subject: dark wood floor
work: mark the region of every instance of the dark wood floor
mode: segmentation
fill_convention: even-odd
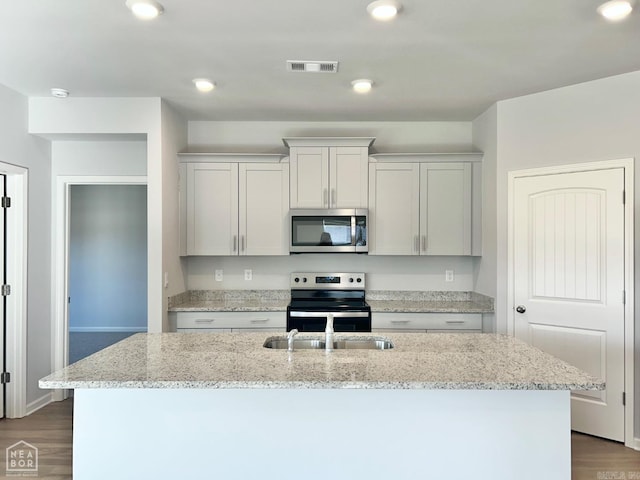
[[[72,439],[72,399],[51,404],[28,417],[21,419],[0,421],[0,455],[2,459],[0,466],[0,478],[16,478],[14,477],[5,477],[5,451],[7,447],[19,441],[23,440],[39,448],[39,459],[38,478],[56,480],[71,479]],[[572,433],[572,480],[640,480],[640,452],[625,447],[621,444],[585,435]]]

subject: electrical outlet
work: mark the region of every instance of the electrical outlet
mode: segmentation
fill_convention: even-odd
[[[245,281],[251,281],[252,279],[252,270],[250,269],[245,269],[244,272],[244,277]]]
[[[445,282],[453,282],[454,280],[454,271],[452,270],[445,270]]]
[[[221,282],[222,280],[223,282],[223,270],[221,269],[216,269],[215,272],[215,281]]]

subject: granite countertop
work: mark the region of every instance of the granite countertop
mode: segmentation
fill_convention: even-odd
[[[169,312],[236,312],[285,311],[290,301],[290,290],[238,290],[216,291],[194,290],[170,298],[169,307]]]
[[[411,313],[494,313],[494,308],[493,298],[473,292],[437,291],[372,291],[367,294],[367,302],[371,308],[372,312]]]
[[[367,302],[371,307],[372,312],[415,313],[494,313],[493,298],[472,292],[418,291],[366,291]],[[262,311],[286,311],[290,298],[290,290],[239,290],[217,291],[202,291],[194,290],[172,297],[169,303],[169,312],[197,312],[226,311],[233,312]]]
[[[254,389],[483,389],[518,390],[603,390],[605,383],[521,341],[505,335],[491,334],[436,334],[396,333],[383,335],[394,343],[395,348],[387,350],[338,350],[328,353],[321,350],[297,350],[293,352],[263,348],[263,343],[269,335],[265,333],[166,333],[162,334],[136,334],[41,380],[40,388],[159,388]],[[375,335],[368,334],[336,334],[334,338],[370,337]],[[300,334],[297,338],[318,338],[318,334]]]

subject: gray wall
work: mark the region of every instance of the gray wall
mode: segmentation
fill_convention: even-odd
[[[70,193],[69,294],[71,298],[69,321],[70,331],[145,331],[147,322],[147,188],[143,185],[71,185]]]
[[[50,142],[32,136],[27,133],[28,112],[28,99],[20,94],[0,85],[0,162],[8,163],[28,168],[28,251],[27,340],[27,404],[34,403],[46,393],[39,389],[37,385],[38,380],[50,373],[51,357],[51,255],[50,246],[51,220],[50,201],[51,197],[50,176]]]

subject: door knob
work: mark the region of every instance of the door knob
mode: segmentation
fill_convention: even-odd
[[[520,305],[516,307],[516,312],[520,313],[521,314],[526,312],[526,307],[522,305]]]

